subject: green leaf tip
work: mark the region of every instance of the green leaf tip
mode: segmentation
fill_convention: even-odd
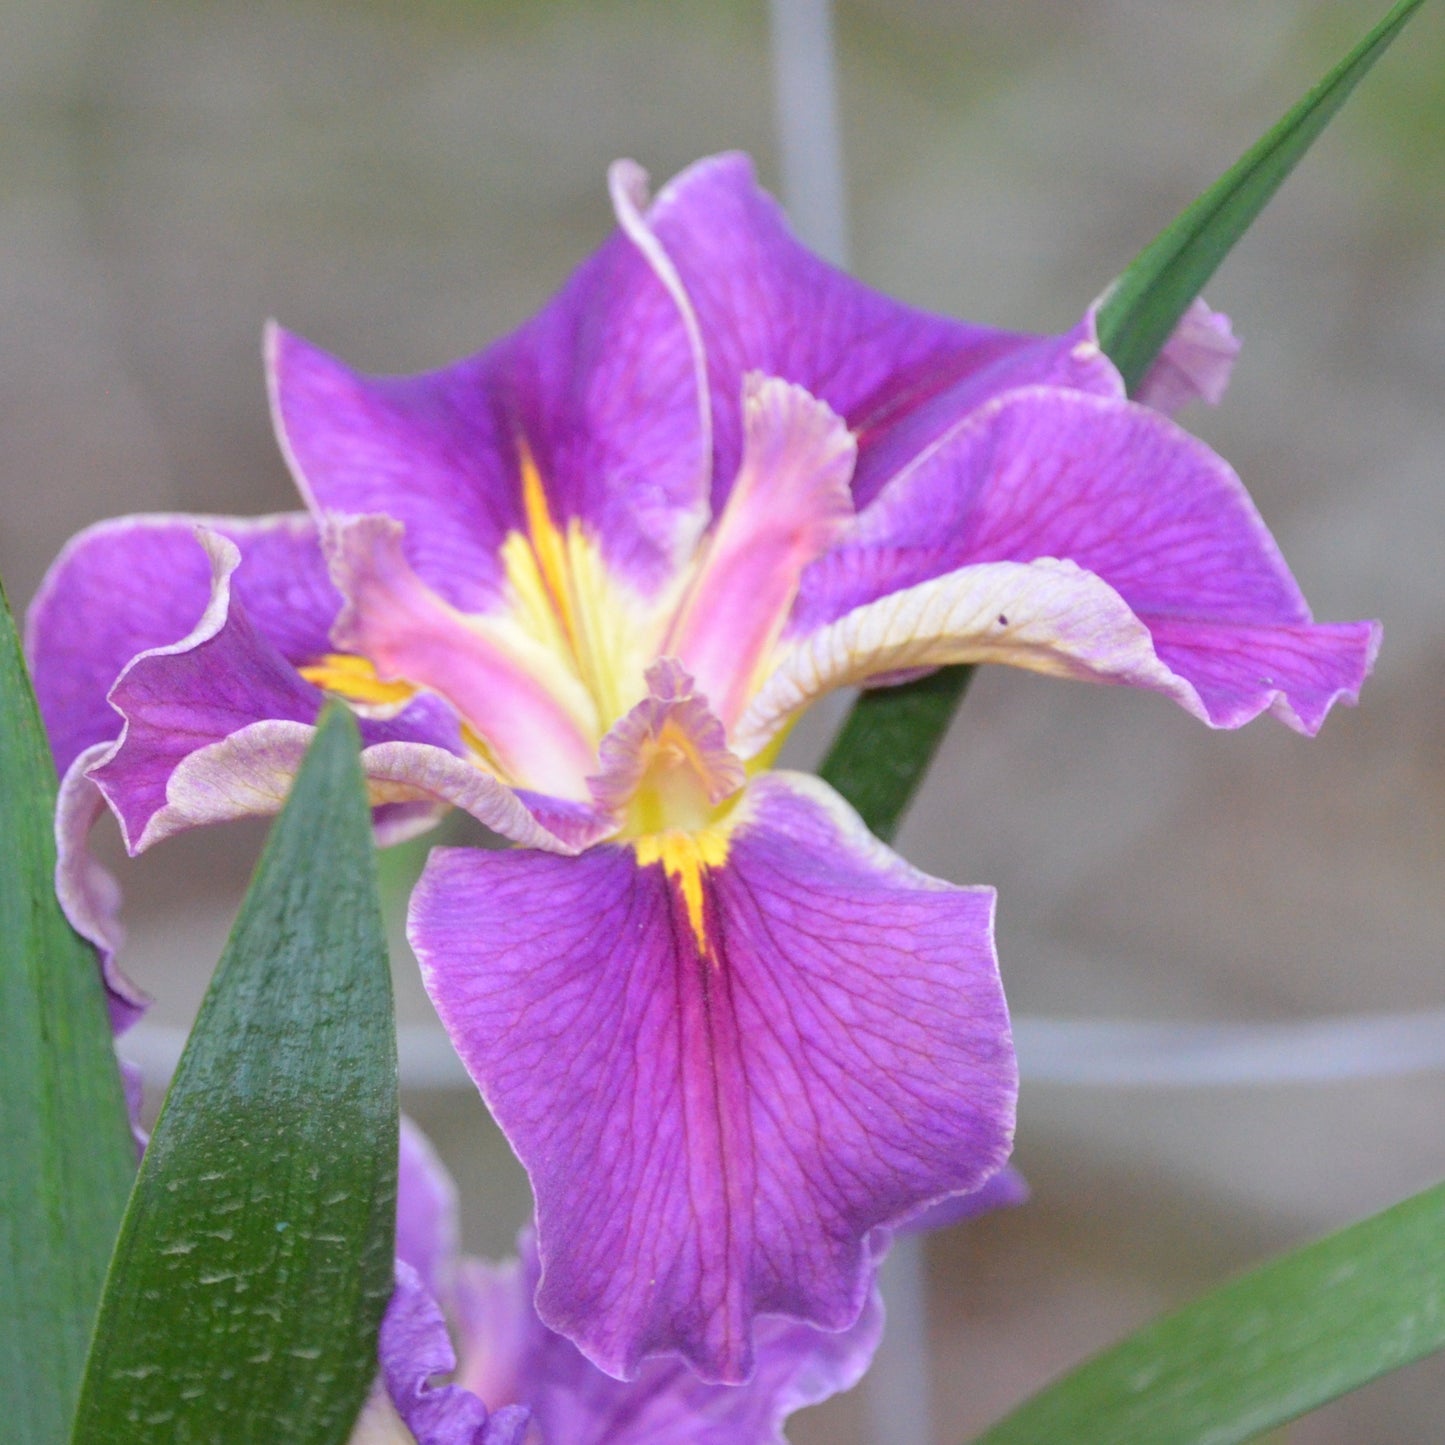
[[[1153,1445],[1228,1445],[1249,1439],[1445,1346],[1445,1185],[1438,1185],[1358,1224],[1276,1259],[1144,1328],[1047,1387],[977,1439],[974,1445],[1032,1445],[1041,1441],[1146,1441]]]
[[[1371,67],[1425,0],[1401,0],[1295,107],[1136,256],[1107,294],[1097,318],[1099,341],[1133,392],[1189,305]]]
[[[102,1301],[74,1432],[75,1445],[136,1445],[155,1440],[158,1419],[176,1445],[226,1440],[227,1445],[341,1445],[375,1375],[377,1329],[392,1283],[398,1121],[395,1035],[389,969],[376,889],[375,862],[356,723],[344,708],[331,708],[324,716],[268,842],[175,1076],[132,1194]]]
[[[1110,289],[1096,316],[1100,343],[1133,392],[1187,308],[1324,127],[1424,0],[1400,0],[1339,64],[1267,134],[1137,256]],[[969,667],[947,668],[912,683],[863,693],[838,733],[820,771],[885,842],[893,837],[964,693]]]
[[[55,771],[8,604],[0,586],[0,1135],[6,1155],[0,1173],[0,1387],[7,1400],[7,1439],[41,1442],[63,1440],[79,1389],[91,1324],[134,1170],[135,1158],[95,953],[69,926],[55,897]]]

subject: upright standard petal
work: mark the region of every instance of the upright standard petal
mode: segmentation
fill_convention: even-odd
[[[679,175],[660,192],[646,219],[677,269],[695,309],[708,360],[714,432],[713,500],[718,510],[739,465],[743,432],[740,404],[744,375],[753,370],[800,384],[842,416],[859,438],[859,462],[854,481],[854,501],[862,507],[897,468],[962,414],[1007,387],[1038,381],[1122,395],[1122,383],[1084,325],[1061,337],[1041,338],[970,324],[916,310],[870,289],[813,255],[796,240],[777,202],[757,186],[748,157],[733,153],[703,160]]]
[[[608,1373],[631,1378],[649,1354],[677,1349],[709,1380],[744,1381],[753,1367],[755,1317],[780,1313],[833,1331],[850,1327],[863,1307],[872,1266],[868,1234],[945,1195],[976,1188],[1006,1160],[1017,1079],[991,938],[993,894],[927,879],[875,841],[824,785],[790,774],[760,778],[717,831],[598,846],[573,859],[438,849],[413,897],[410,935],[430,994],[460,1053],[533,1180],[543,1267],[538,1312]]]
[[[696,324],[669,264],[639,231],[625,193],[617,192],[623,227],[578,270],[555,300],[531,322],[477,356],[417,377],[368,377],[278,327],[268,337],[267,351],[276,428],[302,493],[320,514],[386,514],[403,523],[409,560],[424,582],[463,611],[490,612],[501,600],[507,579],[501,551],[508,536],[534,531],[539,497],[550,522],[564,532],[574,520],[600,542],[609,565],[644,592],[667,582],[706,520],[709,449]],[[541,489],[529,498],[528,480]]]

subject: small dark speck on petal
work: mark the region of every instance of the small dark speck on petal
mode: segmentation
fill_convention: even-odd
[[[998,619],[999,626],[1007,626],[1009,622],[1005,614],[999,614]]]

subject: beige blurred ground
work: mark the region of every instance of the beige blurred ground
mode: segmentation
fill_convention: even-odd
[[[268,428],[257,347],[269,314],[368,368],[404,371],[448,361],[529,315],[607,229],[603,166],[631,153],[661,178],[707,151],[741,145],[776,177],[762,4],[224,3],[220,0],[3,0],[0,25],[0,574],[23,601],[68,533],[105,514],[148,509],[267,511],[294,504]],[[1254,1020],[1441,1005],[1445,920],[1445,630],[1440,617],[1445,481],[1445,16],[1429,6],[1210,288],[1247,343],[1227,405],[1191,421],[1240,468],[1321,617],[1384,617],[1386,644],[1365,702],[1309,744],[1264,721],[1237,735],[1211,734],[1161,700],[995,673],[980,679],[901,843],[913,861],[947,878],[999,886],[1004,975],[1018,1013]],[[856,271],[910,301],[999,325],[1062,329],[1140,244],[1277,116],[1384,5],[1266,0],[1014,0],[1014,4],[855,0],[841,7],[842,99]],[[1037,1194],[1028,1208],[933,1241],[932,1329],[940,1442],[957,1442],[1058,1369],[1243,1263],[1392,1201],[1445,1174],[1445,1080],[1185,1092],[1024,1088],[1017,1155]],[[204,988],[260,832],[240,828],[169,845],[122,871],[130,895],[131,967],[158,994],[157,1018],[182,1023]],[[410,1098],[474,1201],[468,1242],[500,1252],[526,1208],[525,1186],[467,1094]],[[1293,1428],[1296,1445],[1400,1445],[1439,1438],[1445,1367],[1427,1362]],[[855,1402],[798,1418],[799,1444],[864,1440]],[[412,970],[398,962],[404,1018],[427,1017]]]

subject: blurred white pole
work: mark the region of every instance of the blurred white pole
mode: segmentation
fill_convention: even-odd
[[[847,265],[848,239],[837,95],[836,66],[830,0],[771,0],[771,37],[776,121],[781,161],[784,205],[800,238],[813,250],[839,266]]]
[[[776,120],[781,161],[783,200],[794,228],[805,245],[836,265],[846,267],[848,250],[846,207],[837,95],[836,61],[830,0],[771,0],[771,34]],[[894,1244],[879,1277],[888,1316],[882,1344],[864,1381],[875,1445],[929,1445],[932,1441],[925,1274],[921,1240],[906,1236]],[[852,700],[851,692],[830,698],[829,721],[840,724]]]
[[[1334,1082],[1398,1077],[1445,1071],[1445,1009],[1276,1023],[1153,1023],[1145,1021],[1069,1020],[1028,1017],[1015,1019],[1014,1033],[1021,1074],[1030,1081],[1090,1087],[1188,1088]]]
[[[797,235],[811,249],[842,269],[848,265],[849,241],[837,88],[837,73],[831,0],[770,0],[770,29],[775,123],[780,157],[783,203]],[[841,725],[857,694],[852,688],[834,692],[817,704],[831,731]]]
[[[886,1324],[883,1337],[863,1385],[874,1445],[932,1445],[933,1438],[928,1321],[928,1290],[927,1269],[922,1236],[902,1235],[892,1245],[879,1271],[879,1286],[885,1302]]]

